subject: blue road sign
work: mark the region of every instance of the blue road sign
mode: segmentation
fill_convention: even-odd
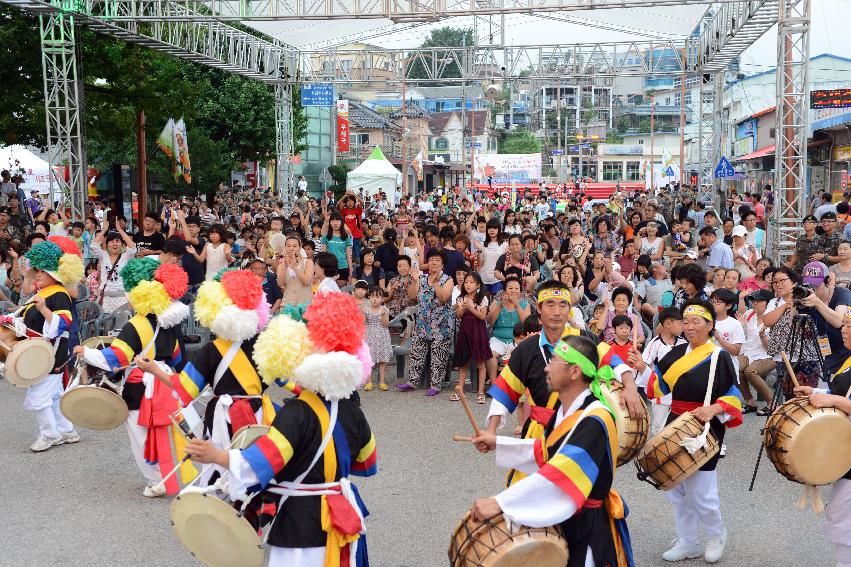
[[[733,167],[729,161],[725,156],[722,156],[714,172],[714,178],[718,179],[721,178],[731,178],[735,175],[735,171]]]
[[[668,167],[665,172],[666,176],[671,177],[675,176],[675,173],[672,167],[673,166],[668,166]]]
[[[551,150],[551,155],[555,156],[560,155],[564,155],[564,150],[558,149],[554,150]]]
[[[301,87],[301,101],[303,106],[308,107],[330,107],[334,105],[334,91],[333,84],[329,83],[321,83],[317,84],[306,84]]]

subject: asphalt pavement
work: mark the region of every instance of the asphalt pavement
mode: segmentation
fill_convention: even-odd
[[[4,485],[0,517],[0,567],[97,567],[157,565],[198,565],[173,534],[168,518],[169,500],[142,497],[143,482],[133,462],[124,428],[107,431],[81,431],[82,442],[33,455],[28,448],[36,436],[35,419],[21,409],[23,392],[0,379],[0,467]],[[494,466],[493,455],[479,455],[469,444],[452,442],[451,434],[469,434],[470,426],[459,403],[448,402],[448,393],[429,399],[421,393],[374,392],[362,393],[363,406],[378,442],[379,473],[370,479],[355,479],[371,514],[367,522],[370,559],[374,567],[442,567],[448,564],[447,550],[451,534],[474,499],[497,493],[505,474]],[[833,550],[824,539],[821,519],[793,507],[801,488],[779,475],[764,457],[753,493],[747,491],[760,443],[759,430],[765,419],[749,414],[743,426],[727,434],[727,457],[718,465],[723,514],[729,535],[727,550],[721,565],[781,567],[828,566],[834,564]],[[671,508],[664,494],[637,480],[633,464],[619,468],[616,484],[631,512],[628,520],[637,566],[667,565],[660,557],[675,535]],[[470,397],[473,410],[483,423],[487,406],[477,406]],[[703,559],[681,562],[685,566],[704,565]]]

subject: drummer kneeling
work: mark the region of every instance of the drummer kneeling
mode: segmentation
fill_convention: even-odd
[[[545,429],[545,440],[519,439],[482,432],[473,439],[479,449],[495,449],[497,466],[517,469],[529,475],[494,497],[476,501],[472,509],[473,519],[482,520],[501,514],[514,523],[536,528],[561,524],[569,549],[568,567],[576,567],[632,564],[625,521],[625,507],[618,494],[612,488],[616,466],[611,456],[618,454],[617,434],[611,408],[599,392],[599,381],[612,373],[607,365],[598,371],[598,354],[593,342],[582,336],[570,336],[560,340],[546,369],[548,387],[558,394],[561,405]]]

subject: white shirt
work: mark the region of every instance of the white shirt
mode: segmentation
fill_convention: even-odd
[[[756,313],[752,310],[748,310],[745,314],[745,323],[743,326],[746,338],[742,348],[741,354],[748,358],[749,362],[752,362],[771,358],[768,353],[759,335],[760,330],[764,328],[764,325],[759,323]],[[766,334],[768,333],[768,329],[766,329]]]
[[[307,184],[306,180],[302,179],[300,180],[299,180],[297,185],[298,189],[298,190],[305,191],[307,190]]]
[[[432,203],[428,201],[420,201],[418,204],[418,208],[420,212],[431,212],[435,209]]]
[[[735,317],[728,316],[725,320],[716,320],[715,325],[715,331],[726,341],[733,344],[737,344],[741,345],[745,343],[745,334],[741,324]],[[738,376],[739,366],[737,356],[731,354],[736,373]],[[713,341],[716,345],[721,346],[717,340],[713,339]]]
[[[327,277],[322,280],[317,288],[316,293],[325,292],[339,292],[341,291],[335,279],[333,278]]]

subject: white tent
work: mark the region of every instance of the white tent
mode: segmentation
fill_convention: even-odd
[[[401,172],[387,160],[380,148],[376,146],[368,158],[356,168],[347,174],[347,190],[357,190],[362,187],[366,195],[375,195],[381,190],[386,194],[389,202],[394,204],[396,197],[396,192],[402,181]]]
[[[24,181],[20,187],[28,194],[31,189],[38,189],[41,194],[48,194],[50,185],[49,174],[50,168],[49,163],[41,158],[25,147],[20,145],[0,147],[0,170],[9,170],[13,175],[19,173],[23,176]]]

